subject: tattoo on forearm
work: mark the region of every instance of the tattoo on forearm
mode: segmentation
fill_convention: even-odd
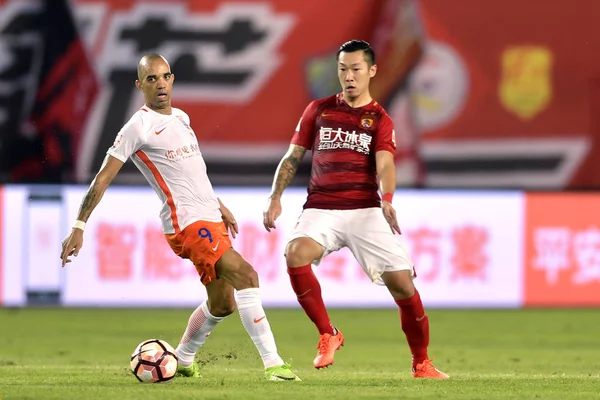
[[[307,149],[301,148],[295,148],[287,157],[283,158],[278,167],[276,173],[276,177],[272,189],[272,195],[280,196],[288,185],[290,184],[294,177],[305,153]]]
[[[103,192],[95,180],[91,185],[83,199],[79,209],[78,220],[87,221],[93,210],[99,202],[102,196]]]

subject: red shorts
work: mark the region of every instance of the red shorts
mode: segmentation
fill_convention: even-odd
[[[225,252],[232,247],[231,241],[224,223],[220,222],[196,221],[177,234],[165,234],[167,241],[175,254],[182,258],[191,260],[195,266],[202,283],[205,285],[217,278],[215,269],[215,265]]]

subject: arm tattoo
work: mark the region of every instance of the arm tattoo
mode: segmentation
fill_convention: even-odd
[[[305,148],[295,145],[281,161],[277,169],[271,193],[271,197],[277,197],[281,196],[286,187],[290,184],[297,171],[306,151]]]
[[[89,217],[94,209],[100,201],[102,197],[104,190],[102,190],[100,186],[96,180],[94,180],[91,185],[83,199],[80,207],[77,219],[85,222]]]

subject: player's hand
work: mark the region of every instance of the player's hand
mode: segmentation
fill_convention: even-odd
[[[391,229],[393,233],[401,234],[401,231],[397,219],[395,210],[392,205],[392,204],[386,201],[382,201],[382,208],[383,214]]]
[[[223,206],[222,206],[220,210],[221,210],[222,217],[224,224],[225,222],[226,227],[234,239],[237,235],[239,233],[238,229],[238,225],[236,220],[230,210]]]
[[[282,208],[281,203],[279,198],[269,198],[267,209],[263,212],[263,224],[266,230],[269,232],[273,229],[276,229],[275,220],[280,216],[282,212]]]
[[[82,247],[83,243],[83,230],[77,228],[73,228],[71,232],[62,242],[62,251],[60,257],[62,261],[62,268],[68,263],[72,261],[68,258],[71,256],[77,257],[79,252]]]

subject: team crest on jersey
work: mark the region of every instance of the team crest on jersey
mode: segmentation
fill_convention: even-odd
[[[362,127],[368,129],[372,127],[373,125],[374,119],[371,117],[363,117],[360,124]]]

